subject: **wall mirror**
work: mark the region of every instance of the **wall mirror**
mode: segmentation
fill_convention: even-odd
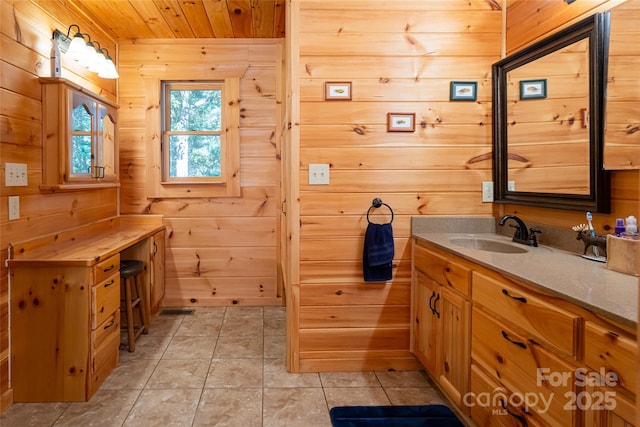
[[[600,13],[587,18],[497,62],[493,67],[493,132],[495,201],[499,203],[512,203],[555,208],[609,212],[609,196],[605,173],[602,167],[604,84],[608,30],[608,13]]]

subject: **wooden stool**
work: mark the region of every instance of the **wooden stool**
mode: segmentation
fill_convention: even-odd
[[[145,296],[141,289],[141,285],[137,277],[144,272],[144,265],[142,261],[134,260],[122,260],[120,264],[121,290],[121,304],[120,311],[125,314],[126,320],[126,328],[121,328],[127,330],[127,343],[129,352],[135,352],[135,340],[143,333],[148,333],[148,321],[144,305],[144,300]],[[140,324],[135,326],[134,309],[138,309]],[[124,320],[121,324],[125,324]],[[125,343],[120,344],[125,346]],[[133,287],[131,283],[133,280]]]

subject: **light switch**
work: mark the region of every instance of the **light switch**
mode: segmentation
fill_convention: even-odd
[[[485,202],[493,202],[494,191],[493,190],[493,183],[494,182],[491,181],[487,182],[482,182],[482,201]]]
[[[329,164],[309,164],[309,185],[329,185]]]
[[[9,196],[8,199],[8,218],[10,221],[19,219],[20,217],[19,196]]]
[[[28,186],[27,177],[27,164],[17,163],[11,163],[5,162],[5,186],[9,187],[12,186]]]

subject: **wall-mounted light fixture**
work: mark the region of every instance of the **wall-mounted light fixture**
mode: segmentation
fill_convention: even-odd
[[[91,71],[97,73],[99,77],[107,79],[115,79],[119,77],[113,61],[106,48],[101,48],[97,41],[92,41],[89,35],[80,31],[80,26],[73,24],[68,27],[67,35],[56,29],[53,33],[52,42],[58,46],[60,51],[68,55],[74,60]],[[75,34],[71,39],[70,35],[73,27],[78,28]],[[85,43],[85,35],[88,40]]]

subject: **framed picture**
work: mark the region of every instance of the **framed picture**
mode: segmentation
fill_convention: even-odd
[[[520,99],[523,100],[527,99],[546,98],[547,96],[547,79],[540,79],[536,80],[520,80]]]
[[[450,100],[461,101],[477,101],[477,82],[470,82],[452,81],[451,83]]]
[[[387,113],[387,132],[415,132],[415,113]]]
[[[351,82],[325,82],[325,100],[351,100]]]

